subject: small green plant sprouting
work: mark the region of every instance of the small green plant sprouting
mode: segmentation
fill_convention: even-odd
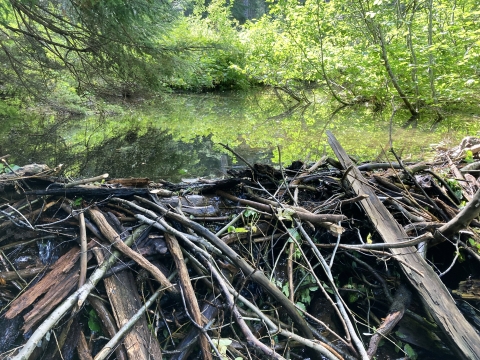
[[[466,150],[464,160],[465,162],[470,163],[474,162],[473,153],[471,150]]]
[[[228,227],[228,233],[245,233],[250,231],[255,232],[257,228],[256,229],[256,224],[261,216],[254,209],[248,208],[243,212],[244,222],[245,226],[243,227],[237,227],[233,226],[233,225]]]
[[[445,179],[445,180],[450,187],[453,192],[458,199],[462,199],[463,195],[462,193],[462,189],[458,181],[454,179],[447,179],[449,178]]]
[[[468,241],[471,246],[476,249],[477,252],[480,253],[480,243],[477,243],[474,239],[470,238],[469,237]]]
[[[81,206],[82,202],[83,199],[80,197],[76,198],[72,203],[72,204],[74,207],[78,207]]]
[[[306,306],[310,305],[311,299],[311,293],[319,289],[319,285],[317,283],[315,278],[309,273],[305,273],[305,270],[301,269],[298,271],[303,275],[302,279],[295,290],[298,300],[296,304],[298,307],[305,310]],[[288,290],[288,285],[287,288]],[[297,291],[298,288],[298,293]]]

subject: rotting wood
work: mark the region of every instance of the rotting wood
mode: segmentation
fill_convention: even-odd
[[[410,266],[401,265],[405,275],[427,305],[436,322],[445,334],[454,350],[460,358],[469,359],[480,359],[480,337],[458,309],[448,290],[430,266],[419,255],[413,247],[404,249],[391,249],[391,252],[406,262]],[[386,243],[396,243],[409,237],[404,230],[387,210],[370,187],[365,185],[367,182],[361,173],[354,166],[348,174],[347,178],[353,190],[358,194],[364,193],[370,196],[360,202],[375,228]],[[327,131],[328,142],[345,170],[354,164],[331,132]],[[417,272],[411,270],[415,267]]]
[[[87,298],[96,285],[101,279],[111,265],[114,264],[120,254],[120,251],[114,251],[109,258],[100,265],[98,269],[96,269],[85,284],[71,295],[48,316],[38,327],[16,355],[12,357],[12,360],[28,360],[37,347],[49,330],[71,309],[75,306],[81,308]],[[148,227],[146,226],[141,226],[134,231],[134,233],[124,242],[128,245],[131,245],[135,240],[141,237],[144,232]]]
[[[24,324],[24,330],[26,331],[32,327],[41,317],[46,316],[50,310],[64,298],[68,294],[78,278],[78,265],[76,262],[80,255],[79,248],[72,248],[69,252],[64,255],[52,266],[52,270],[36,284],[12,303],[9,309],[5,314],[6,319],[11,319],[19,314],[44,294],[48,294],[48,298],[45,295],[40,307],[38,304],[26,316],[31,322]],[[48,310],[42,307],[50,303]]]
[[[80,334],[79,341],[77,345],[77,351],[79,358],[79,360],[93,360],[92,356],[91,356],[85,336],[83,332],[81,330]]]

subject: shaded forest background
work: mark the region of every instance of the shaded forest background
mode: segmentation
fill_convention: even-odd
[[[237,0],[230,2],[215,0],[205,2],[185,0],[163,1],[78,0],[74,1],[0,0],[0,117],[15,116],[19,110],[44,108],[73,114],[102,110],[108,102],[124,99],[140,99],[174,91],[201,91],[235,89],[245,89],[252,86],[272,86],[283,90],[291,96],[301,99],[306,86],[320,89],[342,105],[369,103],[378,108],[391,104],[407,108],[413,120],[424,110],[441,120],[444,109],[475,107],[478,101],[480,65],[480,4],[473,0],[422,1],[344,0],[335,1],[317,0]]]

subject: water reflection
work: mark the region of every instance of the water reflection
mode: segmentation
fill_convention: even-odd
[[[376,112],[367,106],[347,107],[335,112],[335,105],[313,96],[314,101],[308,106],[297,104],[289,98],[278,99],[273,92],[256,92],[249,94],[241,93],[186,95],[171,95],[159,100],[145,104],[140,108],[131,108],[123,116],[92,116],[79,119],[41,118],[26,118],[21,120],[5,122],[0,127],[0,155],[10,153],[12,162],[22,165],[31,162],[44,163],[53,166],[63,163],[69,176],[92,176],[107,172],[113,177],[148,177],[155,181],[161,178],[174,181],[184,178],[202,176],[222,176],[227,169],[238,164],[218,143],[227,143],[250,162],[277,162],[279,157],[277,146],[281,147],[281,158],[286,164],[296,160],[316,160],[326,152],[330,153],[324,133],[327,128],[332,131],[349,153],[364,159],[382,158],[383,149],[389,149],[390,111]],[[430,144],[442,142],[455,145],[463,136],[477,134],[480,129],[479,123],[475,118],[462,115],[447,115],[434,132],[429,131],[432,124],[428,119],[420,119],[416,128],[401,128],[409,114],[399,110],[392,121],[392,138],[394,146],[403,156],[418,159],[426,156],[430,150]]]

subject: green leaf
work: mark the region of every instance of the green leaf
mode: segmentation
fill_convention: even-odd
[[[468,163],[472,163],[474,160],[473,156],[473,152],[470,150],[466,150],[465,155],[464,161]]]
[[[289,228],[288,231],[293,238],[298,241],[301,241],[301,237],[298,231],[296,230],[298,229],[293,228]]]
[[[72,205],[76,207],[80,206],[82,204],[82,200],[84,200],[80,197],[78,198],[77,198],[73,201]]]
[[[290,294],[289,289],[289,284],[287,281],[282,287],[282,292],[286,295],[284,296],[289,297]]]
[[[293,215],[295,214],[295,211],[291,209],[283,209],[279,208],[278,210],[277,208],[277,218],[280,220],[286,220],[293,221],[292,216]]]
[[[352,292],[354,293],[349,293],[349,302],[352,303],[356,302],[359,298],[359,294],[356,292]]]
[[[304,311],[306,311],[306,308],[304,304],[300,302],[298,302],[297,301],[296,306]]]
[[[409,344],[405,344],[404,349],[405,353],[407,354],[410,359],[415,360],[418,358],[418,355]]]
[[[101,331],[100,320],[95,310],[93,309],[92,308],[89,312],[89,316],[88,323],[89,329],[93,332],[97,332],[97,333]]]
[[[253,217],[259,214],[253,209],[251,209],[249,208],[244,211],[243,215],[248,218],[249,217]]]
[[[223,359],[226,359],[227,353],[226,355],[227,348],[232,342],[233,341],[227,338],[221,338],[219,339],[212,339],[213,344],[216,346],[220,354],[226,357]]]

